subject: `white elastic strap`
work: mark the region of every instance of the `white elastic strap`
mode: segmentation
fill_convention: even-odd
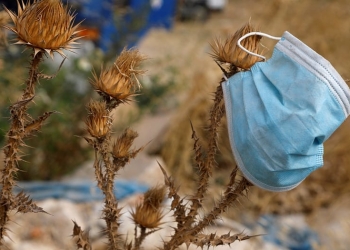
[[[250,51],[245,48],[241,45],[241,41],[246,38],[253,35],[257,35],[266,37],[272,39],[276,40],[280,40],[281,38],[282,37],[277,37],[269,35],[265,33],[259,32],[250,32],[241,37],[237,42],[237,44],[241,49],[249,54],[262,58],[265,62],[266,61],[266,57],[263,56],[256,53]]]

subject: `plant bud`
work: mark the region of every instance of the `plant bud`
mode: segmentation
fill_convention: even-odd
[[[89,113],[86,121],[87,129],[87,130],[91,136],[100,139],[105,137],[109,131],[110,127],[110,118],[108,110],[106,108],[106,103],[104,102],[92,101],[91,100],[88,106]]]
[[[134,151],[131,150],[132,144],[136,137],[137,139],[138,134],[137,132],[130,129],[126,129],[124,132],[117,140],[114,144],[113,147],[113,152],[112,150],[113,157],[118,158],[129,158],[130,156],[131,153],[132,155]]]
[[[100,75],[98,76],[94,72],[94,78],[91,83],[97,92],[101,95],[105,97],[110,97],[118,100],[122,102],[126,102],[130,100],[130,97],[134,95],[136,91],[140,88],[140,85],[137,76],[145,72],[137,69],[141,61],[145,59],[137,50],[126,50],[124,49],[116,60],[114,64],[110,67],[106,69],[102,69]]]
[[[144,195],[144,199],[143,203],[138,205],[135,210],[131,214],[135,224],[139,225],[142,227],[150,229],[158,228],[161,224],[161,221],[163,217],[163,214],[161,210],[161,203],[163,202],[165,195],[165,187],[154,187],[146,192]]]

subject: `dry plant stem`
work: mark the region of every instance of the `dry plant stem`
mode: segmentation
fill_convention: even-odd
[[[160,167],[164,177],[164,180],[165,184],[168,188],[169,189],[168,198],[172,198],[171,208],[174,212],[175,219],[177,223],[177,228],[175,228],[175,235],[177,234],[178,228],[183,228],[184,219],[186,219],[184,217],[186,213],[186,208],[184,204],[183,203],[183,198],[182,200],[178,193],[178,189],[175,185],[174,179],[170,176],[168,176],[166,172],[162,166],[158,163]]]
[[[194,130],[192,137],[194,140],[195,159],[196,159],[198,169],[200,174],[198,184],[198,188],[196,193],[192,200],[191,198],[192,203],[188,217],[192,219],[186,220],[191,224],[184,226],[190,226],[193,222],[198,213],[198,210],[202,207],[203,199],[208,187],[209,183],[209,178],[211,177],[213,169],[216,166],[215,157],[218,147],[217,143],[218,129],[220,125],[220,122],[224,114],[223,95],[221,84],[216,88],[214,103],[210,113],[210,125],[208,126],[209,136],[209,141],[207,157],[203,163],[201,152],[201,148]]]
[[[227,209],[229,207],[236,201],[239,196],[243,195],[245,191],[249,188],[250,184],[245,178],[243,178],[234,186],[232,186],[228,185],[225,191],[224,195],[217,205],[213,208],[213,210],[209,213],[191,230],[190,234],[192,235],[196,235],[209,225],[220,216],[220,214],[224,213]],[[231,178],[230,183],[234,183],[235,178],[237,169],[235,168],[231,173],[231,177],[233,176],[233,179]]]
[[[139,237],[136,238],[135,242],[135,246],[134,248],[135,250],[140,249],[140,248],[142,244],[142,243],[148,234],[146,234],[146,228],[141,226],[139,226],[140,230],[140,234]]]
[[[209,132],[209,137],[208,154],[206,159],[204,163],[204,167],[201,172],[204,176],[200,182],[200,184],[206,183],[208,186],[208,181],[212,173],[213,168],[216,167],[215,156],[217,152],[218,148],[217,141],[218,133],[218,129],[225,112],[223,101],[223,91],[220,83],[215,92],[214,104],[211,110],[210,115],[210,124],[207,129]],[[203,196],[206,191],[207,186],[199,188],[196,195],[198,197]],[[197,204],[200,205],[201,203]]]
[[[225,113],[225,107],[223,101],[223,91],[220,83],[215,92],[214,104],[210,114],[210,126],[208,127],[209,135],[208,155],[205,162],[205,165],[201,174],[205,178],[200,179],[200,183],[199,188],[196,195],[197,199],[193,200],[192,203],[191,210],[196,209],[196,212],[202,206],[200,198],[204,198],[203,197],[207,190],[208,182],[212,169],[216,166],[215,160],[215,156],[218,149],[217,141],[218,129],[220,125],[220,122],[223,117]],[[230,181],[227,187],[223,197],[216,207],[208,214],[192,229],[190,234],[194,236],[200,232],[206,227],[216,220],[221,213],[225,212],[227,208],[235,202],[239,195],[242,195],[249,185],[249,182],[244,178],[235,186],[236,175],[237,171],[237,166],[231,171]],[[233,70],[232,75],[238,72]]]
[[[221,199],[218,204],[214,207],[210,213],[209,213],[200,221],[194,226],[190,228],[184,228],[180,231],[176,231],[176,232],[172,237],[170,241],[164,244],[164,250],[171,250],[176,249],[186,241],[186,239],[195,239],[195,236],[199,234],[204,229],[215,221],[223,213],[236,201],[238,197],[244,194],[248,189],[251,184],[243,177],[235,186],[236,179],[237,167],[235,167],[231,173],[229,185],[227,187]]]
[[[40,52],[33,57],[29,71],[29,76],[26,82],[26,88],[20,100],[10,107],[11,121],[9,132],[7,134],[7,143],[3,150],[5,155],[4,166],[1,172],[1,180],[0,180],[2,187],[0,201],[0,239],[2,240],[6,234],[6,225],[9,219],[8,214],[10,210],[14,209],[17,204],[15,204],[14,196],[12,190],[15,184],[15,175],[18,170],[18,163],[21,159],[19,152],[20,146],[24,145],[23,139],[26,137],[25,127],[29,124],[27,111],[29,102],[34,98],[35,92],[35,86],[38,80],[38,67],[44,53]]]
[[[206,160],[206,168],[212,170],[212,168],[216,166],[215,159],[215,157],[218,147],[217,143],[218,129],[220,125],[220,122],[225,113],[224,112],[223,106],[221,104],[223,101],[223,91],[220,83],[216,90],[215,94],[214,103],[213,107],[210,113],[210,126],[208,127],[209,135],[208,156]]]
[[[103,218],[106,223],[106,228],[105,233],[107,234],[109,241],[109,249],[122,249],[122,244],[121,236],[118,234],[120,213],[121,209],[119,207],[117,199],[114,194],[114,180],[118,171],[126,165],[128,161],[128,157],[134,157],[140,149],[130,153],[126,158],[120,157],[122,158],[111,157],[110,149],[111,143],[111,132],[109,127],[107,134],[101,138],[95,138],[93,145],[95,149],[95,161],[94,165],[97,182],[105,197],[105,206],[103,210]],[[110,118],[110,110],[108,107],[115,104],[107,103],[107,112],[106,116]],[[141,244],[144,238],[147,234],[141,234],[142,238],[140,238],[139,243]]]
[[[110,161],[109,153],[107,150],[109,149],[107,148],[108,144],[107,142],[106,139],[102,145],[102,151],[100,152],[105,166],[105,186],[104,190],[106,197],[107,200],[114,200],[115,198],[113,191],[114,186],[114,182],[115,174],[116,174]]]
[[[199,210],[202,208],[203,200],[208,188],[209,182],[213,169],[216,167],[215,156],[218,150],[218,146],[217,142],[218,132],[222,119],[225,114],[225,105],[223,101],[223,91],[220,83],[216,89],[213,106],[210,112],[209,125],[207,128],[209,140],[207,152],[204,158],[202,153],[203,151],[193,127],[192,128],[192,138],[194,142],[195,159],[199,173],[199,176],[197,192],[190,199],[191,205],[188,213],[186,215],[184,205],[177,195],[173,181],[165,175],[166,183],[170,191],[168,195],[174,197],[172,208],[178,224],[174,234],[169,242],[164,243],[164,249],[175,249],[184,243],[189,244],[188,240],[195,236],[212,223],[247,190],[250,184],[244,177],[237,183],[236,177],[237,171],[237,166],[233,169],[226,189],[218,204],[202,219],[196,223]],[[231,67],[229,74],[232,75],[238,72],[237,67]]]
[[[223,91],[222,92],[221,82],[217,87],[215,94],[213,107],[210,112],[210,123],[207,129],[209,132],[209,141],[207,154],[205,158],[202,155],[202,149],[199,143],[199,140],[193,128],[192,129],[192,136],[194,143],[195,158],[199,172],[198,189],[191,199],[192,204],[188,213],[185,217],[184,206],[178,201],[178,205],[173,210],[178,224],[174,234],[169,242],[164,244],[164,249],[174,249],[176,248],[185,242],[185,235],[189,235],[193,236],[200,232],[197,228],[203,228],[207,225],[211,224],[217,217],[219,214],[214,214],[218,211],[214,210],[215,213],[210,216],[209,215],[198,223],[193,229],[192,227],[196,220],[199,211],[202,207],[204,197],[207,191],[209,183],[209,178],[211,177],[213,169],[216,165],[215,158],[218,148],[217,142],[218,130],[221,120],[225,113],[223,101]],[[177,198],[175,193],[173,198]]]
[[[102,171],[100,163],[98,156],[98,152],[95,148],[95,158],[94,165],[95,175],[97,182],[98,187],[103,191],[104,190],[103,185],[104,187],[103,180],[104,180]]]
[[[120,216],[119,214],[120,210],[118,207],[118,203],[113,191],[114,187],[114,180],[116,173],[110,160],[108,151],[108,147],[110,139],[108,134],[106,138],[98,143],[96,149],[96,160],[98,155],[100,155],[104,168],[102,168],[100,164],[94,164],[96,177],[97,177],[98,184],[105,196],[105,207],[103,211],[104,215],[103,218],[106,223],[106,231],[109,241],[109,245],[110,249],[122,249],[118,247],[120,242],[119,236],[117,232],[119,227],[118,221]],[[98,159],[97,162],[101,162]],[[105,170],[103,174],[103,169]]]

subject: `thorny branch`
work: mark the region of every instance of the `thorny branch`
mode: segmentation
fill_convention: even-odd
[[[167,250],[175,249],[184,243],[188,246],[193,243],[203,248],[204,245],[211,246],[216,246],[222,244],[230,244],[237,239],[244,240],[251,237],[239,235],[233,236],[228,235],[220,237],[213,235],[199,237],[201,232],[212,223],[246,192],[251,185],[244,177],[237,179],[237,166],[232,170],[229,182],[226,187],[225,191],[217,205],[201,219],[198,218],[199,212],[203,205],[203,199],[208,190],[209,180],[216,165],[215,159],[218,149],[218,130],[221,124],[221,120],[225,114],[225,107],[223,95],[223,90],[220,83],[217,87],[209,117],[209,125],[207,126],[208,138],[208,144],[207,151],[203,150],[192,124],[192,138],[194,141],[194,157],[198,170],[199,175],[196,193],[188,199],[191,202],[189,207],[183,204],[183,199],[180,198],[175,187],[174,180],[166,174],[162,167],[165,183],[169,190],[169,197],[173,198],[173,202],[171,208],[173,210],[177,225],[171,238],[168,242],[164,242],[164,249]],[[239,38],[253,30],[253,27],[248,23],[239,30],[232,36],[224,41],[216,40],[214,44],[211,44],[213,51],[212,56],[222,70],[226,78],[230,77],[240,71],[249,69],[258,60],[248,55],[236,45]],[[262,37],[256,37],[245,40],[246,45],[249,45],[254,51],[258,49],[258,42]],[[224,70],[219,63],[229,64],[228,71]]]
[[[18,162],[22,160],[21,157],[19,148],[25,144],[23,139],[39,129],[43,123],[52,113],[46,113],[34,121],[27,112],[28,106],[35,96],[35,87],[39,78],[38,68],[43,56],[43,52],[40,52],[33,56],[30,66],[28,79],[26,81],[26,87],[22,96],[21,99],[10,107],[11,121],[10,128],[7,134],[7,142],[3,149],[5,157],[4,163],[4,167],[1,172],[1,177],[0,181],[2,188],[1,187],[0,208],[0,245],[3,245],[3,238],[7,235],[6,230],[6,225],[9,220],[9,214],[10,210],[17,208],[19,212],[45,212],[42,208],[38,207],[26,196],[18,196],[14,197],[12,191],[15,184],[15,176],[18,170]],[[21,197],[25,199],[20,199]]]

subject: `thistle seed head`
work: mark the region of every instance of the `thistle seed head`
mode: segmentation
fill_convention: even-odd
[[[87,130],[90,135],[95,138],[101,139],[105,137],[109,131],[110,127],[111,119],[109,113],[109,112],[106,107],[106,103],[104,102],[100,102],[92,100],[91,100],[89,104],[88,105],[88,109],[89,113],[86,120]]]
[[[112,66],[106,69],[102,69],[100,75],[98,76],[94,72],[91,83],[97,92],[104,97],[111,98],[115,99],[121,102],[125,102],[130,100],[129,98],[134,95],[137,90],[141,87],[137,77],[145,72],[138,69],[139,64],[146,58],[140,54],[138,50],[128,50],[124,49],[118,57],[115,62]]]
[[[237,41],[243,36],[248,33],[258,31],[249,24],[251,23],[247,23],[232,36],[229,37],[224,40],[218,38],[211,44],[212,52],[211,56],[215,59],[213,60],[223,63],[228,63],[237,67],[243,69],[247,70],[257,62],[263,60],[257,56],[251,55],[244,51],[237,45]],[[253,35],[255,36],[250,36],[241,41],[241,45],[250,51],[254,53],[259,53],[259,42],[262,37],[257,35]]]
[[[166,188],[163,186],[159,186],[161,187],[154,187],[147,191],[144,195],[144,199],[143,203],[147,206],[149,206],[156,210],[160,208],[163,201],[166,193]]]
[[[47,52],[52,58],[55,51],[65,57],[62,49],[70,50],[75,48],[71,46],[76,44],[76,40],[80,38],[76,36],[79,31],[77,31],[79,24],[73,26],[75,15],[71,14],[69,9],[63,6],[61,0],[35,0],[32,4],[28,1],[25,5],[23,1],[24,0],[18,1],[18,11],[17,15],[11,11],[5,8],[14,23],[14,27],[6,27],[17,35],[17,44],[23,44],[34,49],[36,55],[40,51]]]
[[[156,187],[152,188],[145,193],[143,203],[139,204],[136,208],[131,214],[135,224],[139,225],[142,227],[150,229],[158,228],[162,224],[161,221],[163,217],[163,214],[161,209],[161,205],[164,199],[166,191],[164,186],[160,187]]]
[[[129,128],[124,131],[124,132],[117,140],[114,144],[113,147],[112,153],[114,158],[129,158],[132,153],[131,149],[133,142],[138,135],[138,133]]]

